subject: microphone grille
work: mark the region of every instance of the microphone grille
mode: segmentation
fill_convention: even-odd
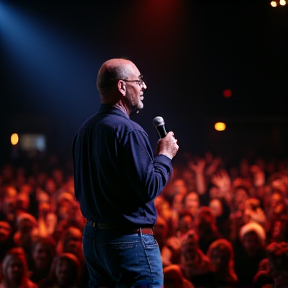
[[[154,126],[156,127],[160,126],[165,125],[164,119],[160,116],[158,116],[154,118],[153,121]]]

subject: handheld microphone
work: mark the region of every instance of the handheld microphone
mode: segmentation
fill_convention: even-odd
[[[164,138],[165,137],[167,133],[165,128],[165,124],[164,119],[160,116],[158,116],[153,119],[153,123],[156,129],[157,130],[160,137],[160,138]]]

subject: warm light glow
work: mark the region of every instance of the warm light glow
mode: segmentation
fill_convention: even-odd
[[[232,96],[232,91],[229,89],[225,89],[223,92],[223,96],[226,98],[228,98]]]
[[[11,144],[13,145],[17,145],[19,141],[19,137],[17,133],[13,133],[11,136]]]
[[[286,1],[284,0],[280,0],[279,3],[279,4],[283,6],[286,5]]]
[[[277,6],[277,2],[275,1],[271,1],[270,5],[273,7],[276,7]]]
[[[216,131],[224,131],[226,128],[226,124],[222,122],[219,122],[215,123],[214,127]]]

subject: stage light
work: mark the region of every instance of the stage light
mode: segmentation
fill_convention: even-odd
[[[17,145],[19,141],[19,137],[17,133],[13,133],[11,136],[11,143],[13,146]]]
[[[287,2],[285,1],[287,0],[282,0],[278,1],[271,1],[270,4],[272,7],[277,7],[278,5],[285,6]]]
[[[226,124],[223,122],[219,122],[215,123],[214,127],[216,131],[224,131],[226,128]]]
[[[223,96],[226,98],[228,98],[232,96],[232,91],[229,89],[225,89],[223,92]]]

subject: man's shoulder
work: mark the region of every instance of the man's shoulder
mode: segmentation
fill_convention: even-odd
[[[125,116],[118,113],[109,113],[105,112],[107,113],[97,113],[89,117],[81,126],[79,130],[85,129],[83,130],[90,129],[92,130],[97,129],[109,129],[128,132],[135,131],[135,130],[143,132],[147,134],[141,126],[136,122]]]

